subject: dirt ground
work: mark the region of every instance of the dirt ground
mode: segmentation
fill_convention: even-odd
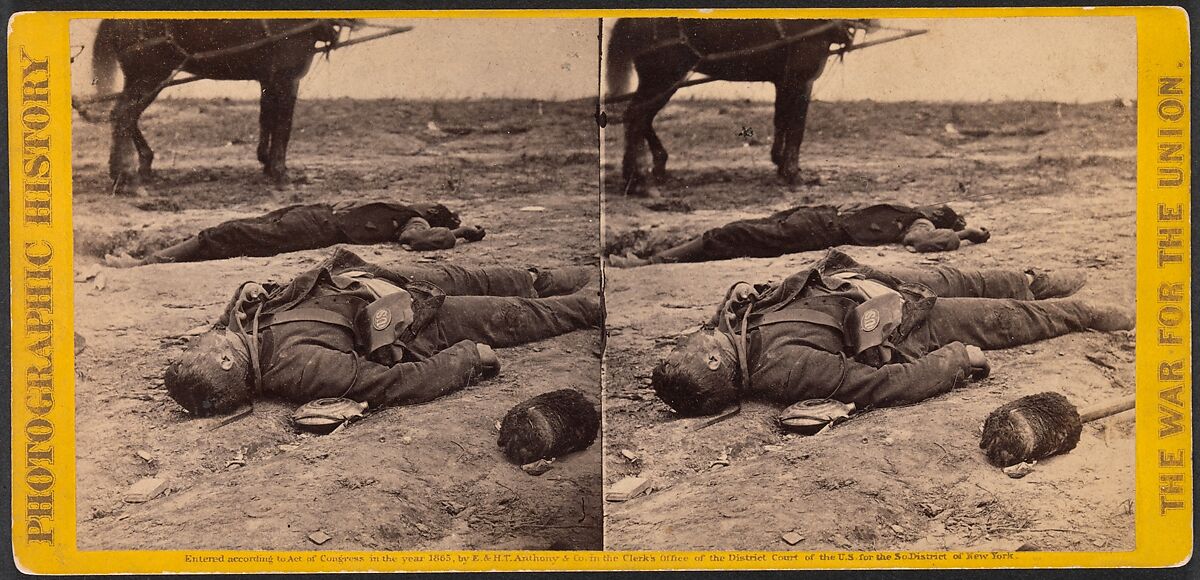
[[[305,100],[302,95],[288,159],[297,183],[289,192],[267,186],[253,155],[257,137],[257,102],[164,100],[149,108],[141,124],[157,154],[158,177],[148,198],[114,197],[107,192],[108,128],[74,119],[74,189],[76,330],[87,342],[76,364],[78,544],[80,549],[228,548],[297,550],[594,549],[601,547],[601,445],[560,459],[541,477],[531,477],[504,459],[496,445],[496,423],[511,406],[533,395],[560,388],[580,389],[599,403],[601,336],[598,329],[498,352],[504,367],[501,376],[428,404],[382,410],[330,437],[302,435],[287,420],[294,406],[276,402],[258,405],[253,415],[214,431],[215,419],[189,419],[167,395],[161,381],[164,366],[183,349],[189,330],[214,321],[233,290],[244,280],[284,280],[320,262],[332,250],[315,250],[272,257],[111,269],[96,266],[106,252],[142,254],[226,219],[259,214],[288,204],[378,198],[443,202],[488,230],[486,240],[447,251],[419,254],[385,246],[351,248],[379,263],[449,262],[466,265],[598,265],[597,131],[590,106],[518,101],[445,102]],[[168,494],[140,505],[122,502],[128,486],[150,475],[167,480]],[[307,536],[319,530],[332,538],[318,547]]]
[[[1134,546],[1134,439],[1131,413],[1089,424],[1074,452],[1039,462],[1024,479],[1012,479],[987,463],[978,447],[978,432],[987,413],[1005,402],[1040,391],[1059,391],[1080,406],[1133,393],[1133,333],[1081,333],[991,354],[991,377],[915,406],[871,411],[817,437],[788,436],[775,425],[776,406],[749,404],[740,415],[700,431],[698,419],[677,419],[649,388],[650,371],[680,331],[704,321],[733,282],[777,280],[818,259],[821,251],[769,259],[743,259],[713,263],[605,270],[607,315],[605,485],[632,474],[650,479],[654,491],[627,502],[606,505],[606,547],[614,549],[905,550],[1131,550]],[[892,201],[916,204],[947,200],[972,223],[992,230],[991,242],[944,254],[911,254],[898,246],[841,248],[857,259],[876,265],[948,264],[969,267],[1083,268],[1090,280],[1078,296],[1132,306],[1135,298],[1135,109],[1127,104],[1059,105],[1051,103],[965,104],[814,103],[801,155],[802,185],[790,188],[777,182],[770,159],[771,104],[679,101],[666,108],[655,125],[672,156],[663,198],[652,202],[623,196],[620,187],[621,126],[606,128],[606,241],[639,227],[658,236],[687,236],[737,218],[756,217],[797,204]],[[804,538],[791,547],[780,536],[792,530]]]

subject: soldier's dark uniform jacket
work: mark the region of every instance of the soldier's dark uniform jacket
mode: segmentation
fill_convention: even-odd
[[[386,202],[292,205],[259,216],[228,221],[202,231],[194,237],[200,245],[193,253],[179,260],[199,261],[242,256],[271,256],[287,252],[328,247],[339,243],[372,244],[398,241],[401,232],[416,218],[422,219],[432,228],[455,228],[461,225],[459,216],[441,204],[406,204]],[[449,247],[454,247],[453,235],[448,238]]]
[[[236,325],[240,317],[243,329],[252,330],[257,312],[261,387],[264,392],[301,403],[323,397],[345,397],[379,406],[425,402],[467,386],[481,374],[482,367],[474,341],[461,337],[478,336],[492,346],[511,346],[599,324],[600,311],[597,297],[581,294],[538,299],[528,271],[515,268],[468,269],[444,267],[430,273],[429,280],[417,280],[414,275],[372,265],[350,252],[340,249],[321,266],[303,273],[285,285],[265,284],[269,296],[263,303],[238,303],[235,296],[219,322],[224,326]],[[406,292],[407,313],[395,308],[384,322],[404,321],[392,344],[369,353],[362,323],[367,306],[378,299],[374,280],[381,280]],[[496,296],[452,296],[446,294],[490,294]],[[367,323],[378,322],[380,318],[368,318]]]
[[[964,344],[955,341],[938,348],[923,340],[912,340],[915,329],[924,323],[937,298],[925,284],[903,282],[872,267],[859,264],[841,252],[832,252],[813,267],[792,275],[777,284],[756,286],[760,298],[754,303],[748,320],[747,341],[751,396],[786,404],[803,400],[829,397],[863,407],[903,404],[918,401],[949,390],[966,378],[971,367]],[[898,310],[857,318],[852,313],[869,300],[865,292],[854,284],[858,281],[874,282],[903,298],[903,303],[887,302],[882,310],[892,307]],[[864,329],[875,332],[875,345],[861,350]],[[733,313],[740,317],[745,313],[745,305]]]

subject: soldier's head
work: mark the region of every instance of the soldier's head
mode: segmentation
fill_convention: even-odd
[[[947,205],[936,205],[934,206],[923,206],[918,208],[918,212],[924,217],[932,222],[936,228],[950,229],[956,231],[962,231],[966,226],[966,220]]]
[[[179,359],[169,365],[164,376],[164,382],[170,396],[193,416],[202,417],[230,412],[250,401],[252,393],[250,382],[250,362],[246,344],[237,333],[227,330],[214,330],[200,336],[197,341],[183,352]]]
[[[651,382],[657,396],[679,414],[687,416],[709,415],[718,413],[737,400],[738,360],[735,348],[730,337],[721,331],[707,327],[683,336],[675,347],[657,366],[652,373]]]
[[[461,220],[457,213],[452,211],[444,205],[437,203],[414,203],[411,207],[417,211],[423,219],[427,221],[431,227],[442,227],[451,229],[458,228],[461,224]]]

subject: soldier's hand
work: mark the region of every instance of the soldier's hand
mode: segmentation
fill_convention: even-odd
[[[971,376],[972,379],[981,379],[987,377],[990,372],[990,365],[984,352],[978,347],[969,345],[965,347],[969,363],[972,367]]]
[[[756,300],[758,296],[753,287],[749,284],[744,282],[739,282],[733,289],[731,296],[732,300],[736,302],[744,302]]]
[[[482,369],[482,377],[489,378],[497,376],[500,371],[500,362],[497,355],[490,346],[480,343],[476,343],[477,352],[479,357]]]
[[[239,297],[240,302],[257,302],[265,299],[267,294],[265,288],[257,283],[251,282],[243,285]]]

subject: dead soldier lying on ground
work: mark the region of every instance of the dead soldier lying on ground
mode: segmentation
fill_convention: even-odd
[[[491,347],[510,347],[600,325],[603,317],[596,289],[588,286],[595,274],[593,268],[529,269],[505,267],[466,268],[449,265],[390,269],[367,263],[349,251],[339,249],[320,266],[283,285],[246,283],[239,288],[215,329],[199,337],[166,371],[165,384],[171,397],[195,417],[228,413],[260,396],[272,395],[300,403],[322,398],[346,398],[368,403],[372,408],[427,402],[498,373],[500,362]]]
[[[288,206],[257,217],[231,220],[203,230],[196,235],[158,251],[142,259],[125,255],[104,257],[106,264],[113,267],[130,267],[150,263],[203,261],[243,256],[265,257],[290,252],[328,247],[341,243],[368,245],[395,242],[410,250],[420,251],[453,248],[459,238],[471,242],[482,240],[486,232],[480,226],[462,226],[459,216],[440,203],[407,204],[379,201],[363,203],[344,201],[336,204],[316,204]]]
[[[1132,315],[1115,306],[1096,305],[1069,298],[1086,282],[1082,273],[1030,270],[878,269],[863,265],[833,249],[820,262],[775,284],[752,286],[741,281],[730,289],[716,316],[699,331],[683,336],[675,349],[654,370],[651,381],[656,394],[677,413],[690,416],[715,414],[744,399],[759,399],[786,405],[817,399],[831,399],[862,408],[911,404],[948,391],[972,377],[986,376],[990,369],[983,350],[1009,348],[1084,330],[1112,331],[1133,329]]]
[[[854,205],[834,206],[830,205],[798,206],[761,218],[738,220],[708,231],[683,243],[644,255],[610,256],[610,263],[616,267],[630,267],[659,263],[716,261],[744,257],[771,257],[844,245],[872,246],[891,243],[901,243],[915,252],[935,252],[957,250],[963,240],[984,244],[991,236],[986,228],[968,228],[964,219],[946,205],[911,207],[894,204],[876,204],[871,206]]]

